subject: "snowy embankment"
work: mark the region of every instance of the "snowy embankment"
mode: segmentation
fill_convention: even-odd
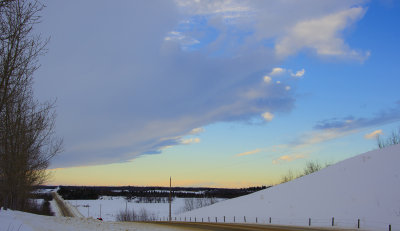
[[[334,217],[334,226],[351,227],[356,227],[359,219],[361,228],[372,230],[387,230],[390,223],[392,230],[400,230],[400,144],[382,149],[368,152],[343,161],[314,173],[283,184],[248,195],[218,203],[213,205],[188,212],[180,215],[181,219],[185,217],[199,220],[203,217],[206,221],[210,216],[211,221],[215,221],[215,216],[220,222],[226,217],[226,222],[232,222],[235,216],[235,222],[256,222],[256,216],[258,222],[269,223],[270,216],[272,224],[309,225],[309,217],[313,226],[332,226],[332,217]]]
[[[63,203],[72,214],[73,217],[84,217],[75,206],[73,206],[67,201],[63,200],[63,198],[56,192],[52,193],[53,197],[57,197],[57,199]],[[55,202],[55,200],[53,200],[53,202],[51,205],[53,210],[55,214],[55,216],[62,216],[60,210]]]
[[[62,217],[58,217],[44,216],[21,212],[8,210],[7,211],[1,210],[0,213],[0,231],[68,231],[72,230],[87,231],[99,230],[116,231],[150,230],[159,231],[163,231],[182,230],[179,229],[155,225],[135,223],[109,222],[104,222],[94,219]]]

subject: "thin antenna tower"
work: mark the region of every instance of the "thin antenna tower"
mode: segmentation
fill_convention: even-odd
[[[172,221],[171,210],[171,182],[172,180],[170,176],[170,186],[169,201],[169,221],[171,222]]]

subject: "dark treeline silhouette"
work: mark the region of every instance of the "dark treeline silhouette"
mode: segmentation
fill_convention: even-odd
[[[129,200],[137,198],[165,198],[169,197],[169,187],[145,187],[129,186],[115,187],[89,186],[60,186],[58,192],[65,200],[77,200],[81,199],[90,200],[94,200],[98,199],[102,196],[122,196]],[[249,194],[269,187],[271,186],[261,186],[259,187],[253,187],[236,189],[226,188],[215,188],[193,187],[185,188],[187,187],[172,187],[172,197],[187,198],[233,198]]]

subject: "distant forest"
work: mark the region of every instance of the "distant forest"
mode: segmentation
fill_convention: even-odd
[[[169,197],[169,187],[138,187],[134,186],[112,187],[86,186],[61,186],[57,193],[67,200],[94,200],[98,199],[102,196],[123,196],[128,200],[147,197],[156,198]],[[262,186],[258,187],[253,187],[236,189],[222,188],[209,188],[197,187],[199,188],[175,187],[171,188],[172,194],[171,192],[172,197],[187,198],[225,198],[229,199],[249,194],[269,187],[271,186]]]

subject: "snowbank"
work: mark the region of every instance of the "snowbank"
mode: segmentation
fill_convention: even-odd
[[[309,217],[313,226],[332,226],[332,217],[334,217],[334,226],[356,227],[359,218],[361,227],[373,230],[388,230],[388,225],[392,224],[392,230],[400,230],[400,144],[382,149],[369,152],[343,161],[310,175],[245,196],[225,201],[180,215],[180,219],[194,217],[198,220],[211,218],[215,222],[215,216],[221,222],[225,215],[226,221],[232,222],[235,216],[235,222],[256,222],[256,217],[258,222],[269,223],[269,216],[273,224],[309,225]]]
[[[173,228],[154,225],[147,224],[133,223],[109,222],[104,222],[93,219],[79,218],[54,217],[37,215],[28,213],[6,210],[8,211],[0,210],[0,230],[11,231],[68,231],[72,230],[87,231],[97,230],[120,231],[146,230],[163,231],[182,230]]]

